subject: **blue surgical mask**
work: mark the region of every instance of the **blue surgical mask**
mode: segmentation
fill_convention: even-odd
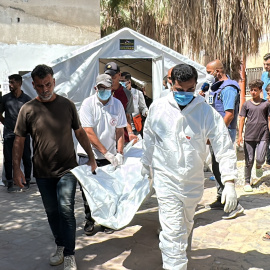
[[[122,86],[126,88],[126,82],[119,82]]]
[[[173,91],[174,97],[177,103],[181,106],[185,106],[191,102],[194,96],[194,92],[177,91]]]
[[[103,90],[98,90],[98,97],[103,101],[104,101],[108,100],[111,96],[111,90],[105,89],[101,89]]]

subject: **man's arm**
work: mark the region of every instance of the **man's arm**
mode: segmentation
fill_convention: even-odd
[[[107,151],[107,150],[104,146],[100,141],[96,135],[92,127],[85,127],[84,129],[86,133],[89,140],[94,147],[100,152],[104,155]]]
[[[205,116],[206,118],[206,130],[207,132],[206,137],[209,138],[211,144],[217,161],[219,163],[219,167],[221,175],[221,180],[223,184],[227,181],[236,180],[238,176],[237,175],[237,170],[236,165],[237,159],[235,150],[231,139],[229,133],[228,129],[225,124],[224,121],[218,112],[212,108],[212,112]]]
[[[232,141],[229,134],[228,129],[219,113],[213,109],[211,113],[206,117],[206,124],[207,136],[211,143],[216,159],[219,164],[219,167],[221,175],[221,180],[224,185],[224,188],[222,193],[221,202],[223,205],[225,202],[224,211],[229,212],[235,209],[237,202],[237,196],[235,190],[234,183],[237,178],[237,169],[236,165],[237,159],[235,150],[233,146]],[[222,136],[219,135],[222,134]]]
[[[134,112],[133,97],[132,93],[128,90],[124,88],[124,91],[128,99],[128,103],[125,110],[127,120],[127,124],[126,128],[128,133],[129,139],[131,142],[134,138],[136,143],[138,139],[138,137],[137,136],[133,134],[131,123],[131,114]]]
[[[236,101],[239,95],[237,89],[232,86],[226,86],[222,91],[222,100],[224,108],[225,114],[224,118],[223,119],[224,121],[226,126],[228,127],[233,119],[235,114],[235,109]]]
[[[146,117],[148,113],[148,108],[147,108],[143,94],[138,89],[139,101],[139,111],[140,111],[142,115]]]
[[[232,109],[227,110],[225,111],[225,115],[223,119],[225,123],[226,126],[228,127],[233,119],[234,117],[234,110]]]
[[[152,118],[153,110],[152,112],[150,108],[148,117],[146,119],[143,132],[144,132],[143,147],[143,154],[141,160],[142,164],[143,164],[146,166],[150,167],[152,163],[153,155],[155,144],[155,136],[152,129],[151,116]]]
[[[128,133],[132,133],[131,119],[131,115],[128,113],[126,113],[127,123],[126,130],[127,128]]]
[[[91,145],[87,135],[84,129],[80,126],[80,128],[74,131],[75,133],[75,135],[78,141],[85,151],[87,153],[89,160],[87,164],[91,166],[91,169],[93,173],[97,167],[93,152],[92,151]]]
[[[13,165],[13,179],[16,185],[19,187],[23,188],[24,186],[21,180],[23,180],[23,183],[26,183],[24,174],[23,173],[20,167],[22,157],[24,148],[25,138],[26,137],[22,137],[16,136],[13,145],[12,155]]]
[[[126,112],[127,124],[126,128],[128,133],[129,139],[129,141],[132,141],[134,139],[135,144],[138,140],[138,137],[133,133],[131,123],[131,116],[128,112],[127,114]]]
[[[237,144],[240,145],[240,143],[244,142],[243,141],[242,135],[245,122],[245,117],[241,116],[240,117],[239,124],[239,128],[238,137]]]
[[[118,153],[123,154],[124,140],[124,128],[116,128],[116,135],[117,149]]]

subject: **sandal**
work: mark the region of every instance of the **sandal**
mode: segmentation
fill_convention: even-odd
[[[266,232],[265,236],[262,237],[262,240],[265,241],[270,241],[270,231]]]

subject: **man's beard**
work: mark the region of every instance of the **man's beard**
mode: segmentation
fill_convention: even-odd
[[[38,95],[41,100],[46,101],[50,100],[54,93],[53,91],[49,96],[45,97],[41,95]]]

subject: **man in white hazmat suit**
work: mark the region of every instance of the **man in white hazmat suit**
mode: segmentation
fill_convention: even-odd
[[[143,164],[142,175],[150,174],[152,168],[154,184],[159,205],[159,217],[162,228],[160,235],[160,248],[162,252],[163,265],[164,269],[183,270],[187,269],[187,259],[186,252],[188,237],[192,228],[195,209],[203,194],[204,184],[204,177],[203,168],[206,155],[206,143],[208,138],[212,145],[219,164],[223,182],[225,186],[222,196],[222,201],[225,205],[224,209],[227,213],[236,207],[237,197],[234,186],[234,181],[237,177],[236,156],[228,131],[221,116],[211,107],[205,101],[200,95],[194,97],[198,74],[195,68],[186,64],[179,64],[173,68],[172,73],[173,91],[165,97],[158,99],[151,105],[144,129],[144,153],[141,160]]]

